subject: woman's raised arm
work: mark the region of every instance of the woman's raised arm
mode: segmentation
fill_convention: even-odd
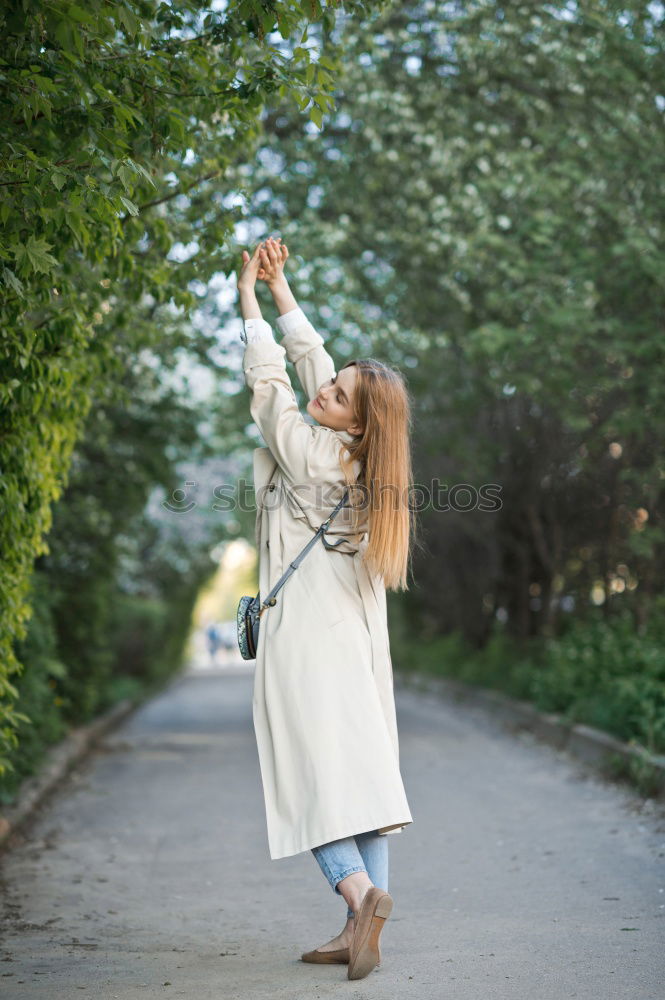
[[[315,398],[322,384],[334,377],[336,373],[334,361],[325,349],[323,337],[316,331],[296,302],[283,269],[285,260],[289,257],[286,245],[279,245],[277,240],[267,239],[265,249],[261,248],[259,257],[263,280],[268,284],[276,306],[280,314],[276,322],[277,328],[281,335],[281,343],[286,352],[287,360],[295,364],[297,375],[309,400]]]
[[[263,321],[255,293],[255,282],[260,269],[258,245],[251,259],[247,251],[243,251],[243,264],[238,283],[242,315],[247,324],[261,324],[265,329],[255,329],[255,336],[248,337],[243,357],[243,367],[246,383],[251,393],[250,412],[269,449],[286,477],[293,485],[305,485],[314,482],[336,482],[339,477],[339,441],[335,433],[326,427],[308,424],[300,412],[286,369],[285,361],[286,349],[272,338],[269,325]]]

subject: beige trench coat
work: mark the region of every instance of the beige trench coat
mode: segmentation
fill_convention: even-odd
[[[400,772],[385,589],[382,579],[369,574],[361,560],[368,533],[352,534],[349,511],[341,509],[325,537],[332,542],[346,536],[338,550],[327,550],[320,539],[276,594],[276,604],[262,612],[253,688],[253,717],[264,794],[270,859],[287,857],[337,839],[378,828],[381,833],[400,832],[412,819]],[[263,600],[344,494],[345,482],[338,455],[340,444],[352,441],[351,435],[303,420],[286,370],[285,358],[293,363],[309,400],[335,372],[333,360],[323,346],[323,339],[306,319],[276,342],[272,337],[246,344],[243,359],[244,378],[251,393],[250,412],[267,445],[254,451],[253,464],[257,513],[255,537],[259,555],[259,593]]]

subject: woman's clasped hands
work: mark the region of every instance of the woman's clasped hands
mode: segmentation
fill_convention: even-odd
[[[273,284],[283,276],[284,263],[290,254],[286,245],[281,243],[281,237],[274,238],[270,237],[257,245],[251,258],[247,250],[243,250],[242,255],[243,261],[237,284],[239,290],[245,287],[253,288],[257,279],[263,280],[269,285]]]

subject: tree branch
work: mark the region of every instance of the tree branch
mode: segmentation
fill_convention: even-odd
[[[222,171],[219,169],[202,176],[196,179],[189,184],[174,191],[169,194],[156,199],[139,206],[139,213],[150,208],[167,202],[178,196],[189,193],[192,189],[205,182],[221,175]],[[123,219],[124,222],[130,216],[126,216]]]

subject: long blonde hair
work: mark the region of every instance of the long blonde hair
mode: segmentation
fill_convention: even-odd
[[[343,368],[356,365],[357,375],[354,393],[355,420],[365,431],[344,447],[352,458],[345,461],[342,449],[341,463],[350,492],[350,501],[355,510],[356,522],[359,509],[366,508],[368,539],[364,560],[369,571],[382,577],[386,589],[408,590],[407,579],[411,557],[411,544],[415,537],[416,521],[410,495],[413,476],[410,437],[412,426],[411,399],[400,370],[371,358],[347,361]],[[361,470],[357,480],[352,477],[351,466],[354,459],[360,462]],[[355,481],[361,489],[352,489]]]

